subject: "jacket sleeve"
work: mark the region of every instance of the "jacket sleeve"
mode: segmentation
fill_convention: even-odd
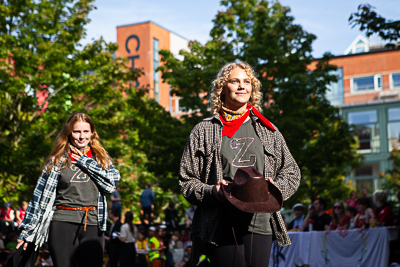
[[[77,162],[76,165],[80,167],[85,170],[88,174],[104,193],[110,194],[115,191],[117,183],[120,179],[120,174],[118,170],[110,163],[109,168],[105,169],[100,165],[93,159],[86,156],[82,156]]]
[[[284,139],[282,135],[279,131],[276,131],[277,137],[276,148],[281,159],[281,163],[278,167],[274,181],[275,185],[280,189],[284,200],[285,200],[292,196],[296,191],[300,184],[301,176],[300,170],[295,160],[291,154]]]
[[[206,168],[206,154],[203,144],[205,140],[204,133],[200,131],[197,125],[192,131],[188,139],[182,156],[179,173],[179,185],[182,193],[186,200],[193,205],[200,205],[202,202],[207,201],[215,202],[217,200],[212,195],[212,190],[213,186],[206,183],[202,178],[202,176],[205,172],[204,168]]]
[[[47,174],[47,166],[42,172],[38,180],[32,197],[30,201],[24,218],[19,228],[21,231],[20,236],[17,238],[28,242],[28,237],[30,237],[33,231],[38,225],[40,222],[40,218],[42,213],[42,209],[40,206],[40,202],[45,190],[46,183],[50,175],[56,175],[52,171]],[[30,242],[33,240],[29,240]]]

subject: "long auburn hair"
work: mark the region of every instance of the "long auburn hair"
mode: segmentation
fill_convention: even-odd
[[[125,224],[126,222],[129,226],[129,229],[133,236],[135,233],[134,234],[135,230],[135,229],[133,225],[133,213],[129,211],[125,213]]]
[[[240,62],[236,63],[229,63],[223,66],[218,73],[216,79],[212,83],[210,98],[211,114],[218,114],[224,102],[224,95],[222,95],[223,88],[226,86],[227,82],[232,71],[235,67],[239,67],[245,70],[251,81],[252,89],[251,95],[248,104],[254,106],[257,110],[261,112],[261,106],[262,94],[260,91],[261,87],[261,83],[256,76],[255,72],[252,67],[248,64],[244,62]]]
[[[100,142],[100,139],[96,131],[94,123],[92,119],[88,115],[84,113],[79,112],[73,114],[69,117],[65,123],[63,128],[56,138],[54,142],[52,150],[45,163],[43,169],[47,168],[47,173],[50,172],[51,168],[55,165],[63,168],[69,164],[71,164],[71,160],[69,156],[65,157],[65,155],[70,155],[70,135],[71,135],[73,126],[78,122],[86,122],[90,124],[91,131],[92,133],[91,140],[89,144],[94,158],[103,168],[107,168],[112,162],[111,158]],[[63,160],[67,160],[67,162],[60,162]],[[59,164],[61,163],[68,163],[66,164]]]

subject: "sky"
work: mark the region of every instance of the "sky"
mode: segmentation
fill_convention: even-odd
[[[98,0],[93,3],[98,8],[89,14],[91,21],[87,26],[87,37],[83,44],[89,42],[93,39],[98,39],[102,36],[107,42],[116,42],[116,27],[140,22],[151,21],[189,40],[196,40],[204,44],[209,39],[209,33],[213,25],[212,21],[219,10],[223,10],[219,0],[147,0],[143,1],[135,0]],[[350,14],[357,11],[357,7],[361,4],[368,3],[374,7],[376,12],[387,19],[400,20],[400,0],[371,0],[367,1],[349,0],[281,0],[280,4],[291,7],[291,15],[295,18],[294,23],[302,26],[304,30],[317,36],[317,40],[313,43],[313,57],[318,58],[326,52],[330,52],[335,55],[342,55],[358,35],[364,35],[356,28],[352,28],[348,21]],[[375,45],[385,44],[378,38],[371,37],[370,42]]]

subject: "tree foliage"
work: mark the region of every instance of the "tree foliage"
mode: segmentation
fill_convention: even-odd
[[[395,21],[389,20],[376,13],[371,5],[367,4],[360,4],[358,8],[357,12],[351,14],[348,20],[353,27],[358,26],[360,30],[365,32],[368,37],[376,33],[381,39],[390,42],[386,46],[390,48],[400,48],[400,46],[393,42],[400,40],[400,20]]]
[[[151,182],[155,184],[161,202],[167,202],[178,189],[172,185],[171,180],[175,181],[179,164],[177,152],[184,144],[179,143],[180,130],[184,129],[179,121],[171,117],[155,101],[148,98],[145,91],[127,87],[128,81],[134,81],[141,75],[140,71],[129,69],[126,59],[113,57],[118,45],[99,39],[83,47],[79,43],[85,36],[85,27],[89,21],[88,14],[94,7],[93,0],[65,0],[49,1],[19,0],[17,1],[0,1],[0,192],[3,201],[28,200],[39,175],[43,162],[49,153],[54,139],[68,117],[75,112],[85,112],[93,118],[103,145],[109,152],[121,174],[121,193],[125,207],[135,211],[139,210],[136,204],[139,200],[139,195],[147,183]]]
[[[265,106],[264,113],[282,132],[293,155],[301,167],[303,178],[298,192],[286,204],[289,208],[295,202],[307,202],[319,195],[331,200],[345,198],[349,192],[349,186],[345,184],[344,179],[346,172],[359,163],[360,158],[356,151],[356,142],[353,132],[340,116],[337,108],[330,105],[325,96],[328,85],[336,80],[336,76],[330,73],[337,68],[329,64],[330,54],[325,54],[311,71],[310,66],[315,60],[311,55],[313,41],[317,38],[312,34],[308,33],[299,25],[295,24],[289,8],[283,6],[277,1],[270,2],[262,0],[225,0],[221,2],[223,9],[218,12],[214,20],[214,26],[210,32],[210,39],[204,46],[194,40],[190,44],[190,52],[184,50],[179,53],[184,56],[184,61],[178,61],[169,51],[162,51],[164,64],[162,68],[163,78],[174,87],[173,93],[182,97],[181,103],[187,110],[196,111],[185,118],[186,123],[193,125],[204,117],[209,116],[207,105],[210,84],[219,69],[226,63],[238,60],[247,62],[254,67],[262,84]]]
[[[392,162],[392,168],[383,173],[380,174],[380,178],[382,179],[382,188],[392,195],[396,195],[400,190],[400,151],[397,149],[393,149],[393,150],[390,154],[389,160],[393,161]]]

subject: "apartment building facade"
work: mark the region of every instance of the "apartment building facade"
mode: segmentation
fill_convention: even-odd
[[[180,59],[179,52],[181,49],[188,50],[188,40],[178,35],[151,21],[146,21],[127,25],[117,26],[117,44],[120,46],[116,52],[116,56],[127,57],[131,68],[136,69],[141,69],[144,73],[133,86],[140,88],[145,88],[149,90],[149,96],[153,98],[162,106],[174,116],[179,116],[180,112],[179,105],[179,98],[174,96],[170,96],[170,85],[162,81],[160,72],[156,70],[160,65],[160,56],[159,51],[163,49],[169,50],[176,58]]]
[[[359,192],[365,187],[371,193],[380,189],[379,174],[391,168],[391,163],[388,159],[393,148],[400,149],[399,139],[400,135],[400,50],[389,50],[382,47],[371,47],[366,39],[359,36],[346,51],[344,55],[335,57],[329,62],[337,66],[338,82],[331,85],[331,91],[326,95],[332,104],[340,108],[342,116],[349,124],[354,125],[358,135],[359,147],[358,152],[365,156],[365,161],[362,167],[352,171],[347,178],[355,185]]]

